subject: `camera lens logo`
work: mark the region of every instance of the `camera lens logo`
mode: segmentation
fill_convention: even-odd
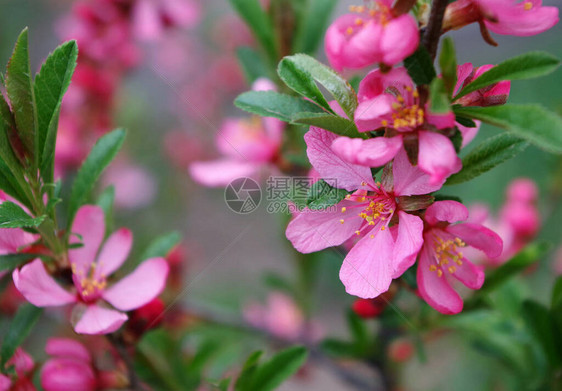
[[[254,211],[260,204],[262,195],[260,186],[257,182],[250,178],[243,177],[234,180],[225,188],[225,202],[230,209],[236,213],[241,214],[248,214]]]

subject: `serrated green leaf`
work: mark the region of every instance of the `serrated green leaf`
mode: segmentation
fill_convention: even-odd
[[[293,61],[291,57],[285,57],[279,64],[277,71],[280,77],[286,85],[301,95],[310,99],[330,112],[333,112],[311,75],[307,70],[300,67]]]
[[[348,82],[340,76],[333,70],[310,56],[303,54],[298,54],[286,57],[282,60],[294,64],[295,68],[309,74],[313,79],[324,87],[336,100],[347,115],[349,119],[353,119],[355,111],[358,105],[356,93]],[[302,86],[295,86],[286,84],[297,92],[312,99],[310,96],[304,95],[302,91]],[[283,79],[283,74],[279,76]]]
[[[291,123],[310,125],[322,128],[336,134],[354,138],[365,138],[367,137],[365,133],[360,133],[357,128],[354,122],[339,116],[326,113],[299,113],[294,115],[292,119]]]
[[[46,216],[42,216],[35,218],[28,215],[21,207],[14,203],[9,201],[6,201],[0,204],[0,228],[16,228],[33,227],[37,227],[45,220]]]
[[[52,182],[53,178],[54,160],[55,147],[58,125],[58,119],[63,97],[69,86],[76,64],[78,53],[78,48],[75,41],[69,41],[56,48],[48,57],[35,78],[34,87],[37,110],[38,132],[38,149],[41,154],[41,164],[40,166],[43,178],[47,182]]]
[[[472,179],[490,170],[500,164],[514,157],[525,149],[529,144],[523,140],[508,133],[503,133],[487,139],[477,146],[466,156],[462,159],[463,167],[461,171],[449,177],[445,185],[452,185],[462,183]]]
[[[507,60],[495,66],[470,83],[461,90],[454,99],[457,99],[470,93],[487,86],[505,80],[519,80],[533,78],[545,75],[551,73],[559,66],[560,62],[557,58],[548,53],[536,51],[520,55]]]
[[[307,350],[303,347],[298,346],[286,349],[273,356],[269,361],[258,367],[252,377],[252,388],[247,389],[247,391],[253,390],[268,391],[274,390],[286,380],[296,373],[299,368],[305,363],[307,356]]]
[[[521,272],[544,256],[550,247],[549,243],[543,242],[536,242],[526,246],[526,247],[504,264],[488,273],[487,273],[485,281],[482,287],[478,292],[478,296],[484,294],[496,288],[513,276]]]
[[[0,255],[0,271],[4,272],[5,271],[11,271],[19,267],[29,261],[40,256],[38,254],[24,253],[17,253],[15,254],[10,254]]]
[[[439,62],[442,74],[443,81],[445,90],[448,94],[448,98],[452,96],[457,80],[457,69],[456,56],[454,44],[452,37],[448,37],[443,40],[442,45],[441,52],[439,58]]]
[[[323,180],[321,179],[313,184],[310,188],[307,199],[307,205],[310,210],[318,210],[325,209],[342,201],[349,192],[343,189],[333,187]]]
[[[1,352],[1,358],[0,367],[4,368],[7,361],[14,355],[15,351],[24,341],[30,333],[42,313],[42,309],[29,304],[22,304],[19,308],[11,323],[2,343]]]
[[[236,52],[238,60],[241,66],[243,72],[245,76],[249,83],[252,83],[258,79],[263,77],[266,78],[271,79],[270,70],[264,62],[260,54],[250,47],[239,47]]]
[[[253,34],[261,45],[272,63],[276,63],[278,58],[278,49],[273,26],[269,17],[262,7],[258,0],[229,0],[233,7],[248,26],[252,30]]]
[[[6,74],[6,91],[10,101],[17,129],[18,136],[27,152],[36,161],[38,153],[37,136],[37,117],[29,59],[28,40],[28,30],[26,27],[19,36],[13,52],[8,64]]]
[[[126,133],[123,129],[117,129],[103,136],[97,141],[79,170],[74,181],[71,192],[69,204],[69,215],[68,224],[71,225],[75,214],[79,208],[88,198],[97,180],[103,171],[116,155],[120,149],[124,141]]]
[[[314,55],[324,36],[331,15],[337,3],[337,0],[307,0],[304,6],[303,15],[300,20],[294,40],[293,49],[293,53],[304,53]]]
[[[173,231],[162,235],[153,240],[145,250],[140,258],[142,260],[157,257],[165,257],[175,246],[179,244],[182,238],[181,234],[177,231]]]
[[[436,76],[436,74],[432,59],[426,48],[422,45],[420,45],[414,54],[408,57],[404,60],[404,64],[410,76],[416,85],[420,85],[429,84]]]
[[[435,78],[431,83],[429,88],[430,94],[430,111],[435,114],[444,114],[450,112],[450,104],[445,86],[443,79],[439,78]]]
[[[562,118],[556,114],[539,105],[527,104],[512,104],[508,105],[485,107],[455,107],[455,114],[466,118],[477,119],[502,128],[516,136],[526,140],[532,144],[547,151],[560,154],[562,153]]]
[[[304,112],[325,114],[327,112],[317,105],[309,101],[296,97],[272,91],[249,91],[238,96],[234,102],[236,106],[243,110],[266,117],[273,117],[287,122],[291,122],[294,116]]]

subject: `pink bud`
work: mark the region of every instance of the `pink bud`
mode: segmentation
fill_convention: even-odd
[[[536,234],[540,227],[540,217],[538,211],[534,205],[532,204],[516,201],[508,201],[502,209],[502,217],[512,228],[516,236],[521,237],[531,237]]]
[[[90,365],[86,362],[74,359],[60,358],[53,358],[46,362],[41,371],[40,379],[42,387],[47,391],[73,391],[77,390],[88,391],[95,391],[97,382],[95,375]]]
[[[520,178],[511,182],[508,188],[507,193],[507,199],[511,201],[532,202],[536,202],[538,195],[538,190],[536,184],[530,179],[524,178]]]

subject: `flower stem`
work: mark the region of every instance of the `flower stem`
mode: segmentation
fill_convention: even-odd
[[[133,361],[127,350],[126,343],[120,335],[112,334],[107,334],[106,336],[107,340],[111,343],[123,361],[127,369],[127,374],[129,381],[129,387],[128,389],[136,391],[144,391],[145,389],[142,385],[135,371]]]
[[[443,20],[446,8],[448,4],[448,0],[433,0],[432,5],[431,11],[427,27],[422,40],[423,44],[426,48],[430,54],[433,59],[435,58],[437,51],[439,41],[442,31]]]

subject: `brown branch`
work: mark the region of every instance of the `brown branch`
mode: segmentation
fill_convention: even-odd
[[[443,20],[446,9],[448,4],[448,0],[433,0],[432,5],[431,11],[427,27],[423,37],[423,44],[426,48],[430,54],[433,59],[435,58],[437,51],[439,41],[442,31]]]
[[[129,385],[128,389],[136,391],[145,391],[145,387],[143,387],[135,371],[134,367],[134,363],[127,349],[126,344],[123,339],[122,336],[114,334],[110,334],[106,335],[107,339],[115,349],[123,361],[126,367],[127,371],[127,376],[129,380]]]

